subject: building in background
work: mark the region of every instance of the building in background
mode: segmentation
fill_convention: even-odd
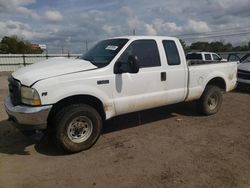
[[[31,49],[34,50],[41,50],[46,53],[47,53],[47,46],[44,44],[31,44]]]

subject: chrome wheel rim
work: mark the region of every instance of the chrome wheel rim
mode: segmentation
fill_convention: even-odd
[[[74,118],[69,124],[67,131],[68,138],[73,142],[76,143],[81,143],[85,141],[89,138],[92,133],[93,129],[93,124],[91,120],[88,117],[84,116],[81,116]]]
[[[219,98],[217,94],[214,93],[211,95],[210,96],[208,99],[208,106],[210,110],[213,110],[217,107]]]

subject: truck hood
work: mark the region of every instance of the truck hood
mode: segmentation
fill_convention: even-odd
[[[238,68],[239,70],[250,71],[250,63],[240,63],[238,66]]]
[[[34,83],[40,80],[61,75],[77,72],[84,71],[97,68],[97,67],[92,64],[88,61],[80,59],[70,59],[62,57],[55,57],[57,58],[52,58],[47,60],[24,67],[14,72],[12,75],[15,79],[19,80],[23,85],[30,86]]]

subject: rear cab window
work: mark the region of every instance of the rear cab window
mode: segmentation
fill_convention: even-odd
[[[172,66],[175,65],[180,65],[181,63],[179,53],[175,42],[171,40],[164,40],[162,41],[165,52],[165,53],[167,60],[168,65]]]

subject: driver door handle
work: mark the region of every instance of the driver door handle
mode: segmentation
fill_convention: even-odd
[[[161,72],[161,81],[166,81],[166,72]]]

